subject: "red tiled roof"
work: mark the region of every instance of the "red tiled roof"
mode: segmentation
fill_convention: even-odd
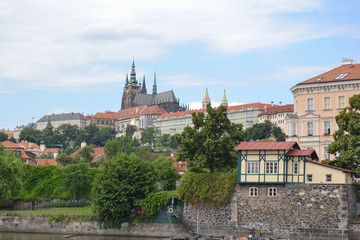
[[[26,149],[36,149],[40,148],[39,145],[35,144],[37,143],[26,142],[28,141],[23,141],[17,144],[19,145]]]
[[[36,159],[37,164],[40,165],[53,165],[58,166],[58,164],[55,159]]]
[[[51,153],[57,153],[61,150],[58,148],[47,148],[42,152],[46,153],[50,152]]]
[[[0,143],[6,148],[13,149],[22,149],[22,148],[21,146],[10,141],[7,140]]]
[[[343,65],[338,67],[334,69],[302,82],[296,85],[314,83],[335,82],[339,81],[356,80],[360,80],[360,64],[350,64],[348,65]],[[346,76],[341,79],[335,79],[341,75],[339,74],[347,74]]]
[[[313,163],[315,164],[324,166],[339,170],[344,171],[342,172],[354,173],[353,171],[346,169],[345,169],[338,167],[326,164],[319,162],[317,162],[309,160],[304,160],[307,162]]]
[[[293,149],[289,151],[286,154],[286,156],[311,156],[315,150],[311,149],[313,150],[307,149],[302,150],[300,149]]]
[[[106,158],[105,152],[103,147],[98,147],[100,148],[92,148],[94,149],[94,153],[90,154],[95,157],[93,158],[92,162],[97,162],[99,158]],[[70,153],[70,157],[75,157],[77,155],[81,148],[77,150],[71,154]]]
[[[227,111],[236,111],[244,109],[245,110],[251,107],[255,109],[260,109],[264,110],[266,105],[266,107],[268,107],[272,105],[270,104],[264,104],[259,102],[257,103],[244,104],[240,105],[232,106],[227,107]],[[199,109],[195,110],[191,110],[180,112],[169,113],[163,114],[159,117],[163,119],[166,118],[179,117],[183,116],[190,115],[194,112],[196,113],[201,112],[206,112],[206,110],[204,109]],[[275,105],[273,106],[277,106],[279,105]]]
[[[260,113],[259,116],[266,115],[270,115],[280,113],[289,112],[293,112],[294,110],[294,104],[286,104],[288,105],[278,106],[274,106],[276,105],[267,108],[264,112]]]
[[[116,119],[118,115],[119,114],[114,112],[110,112],[100,113],[99,112],[97,113],[93,116],[91,117],[94,118],[109,119]]]
[[[2,130],[0,130],[0,132],[4,133],[10,136],[13,136],[14,135],[14,131]]]
[[[133,118],[137,117],[143,109],[147,107],[146,105],[142,105],[142,106],[135,107],[127,109],[121,110],[118,113],[118,117],[117,119],[119,120]]]
[[[21,158],[24,159],[32,159],[22,148],[21,151]]]
[[[297,148],[299,149],[298,143],[294,141],[291,141],[287,142],[243,142],[234,148],[234,150],[288,150],[292,148]]]
[[[154,106],[149,106],[145,108],[141,111],[140,115],[148,115],[155,114],[159,115],[167,113],[167,111],[166,110],[162,108],[157,105],[152,105]]]

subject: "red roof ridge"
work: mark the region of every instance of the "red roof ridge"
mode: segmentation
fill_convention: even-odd
[[[292,148],[297,148],[299,149],[297,142],[293,141],[288,141],[286,142],[242,142],[237,146],[233,149],[236,150],[289,150]]]

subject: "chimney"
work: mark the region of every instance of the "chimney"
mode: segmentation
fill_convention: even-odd
[[[282,102],[279,102],[279,106],[282,106]]]
[[[341,60],[342,65],[349,65],[353,64],[353,60],[349,58],[343,58],[342,62]]]
[[[272,100],[271,103],[272,107],[274,104],[274,102]]]
[[[86,142],[84,141],[82,141],[81,144],[81,148],[82,148],[86,146]]]

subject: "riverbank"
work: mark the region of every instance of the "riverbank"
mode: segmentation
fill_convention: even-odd
[[[0,213],[0,232],[22,232],[43,233],[70,234],[100,235],[109,236],[149,237],[153,237],[162,238],[176,236],[190,237],[190,233],[180,224],[170,223],[141,223],[137,225],[132,225],[128,223],[123,223],[119,229],[104,229],[98,222],[93,219],[94,215],[66,215],[64,218],[64,215],[42,214],[17,213]]]

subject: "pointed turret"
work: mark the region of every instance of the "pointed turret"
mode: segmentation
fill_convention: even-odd
[[[206,109],[207,104],[211,104],[211,101],[208,94],[208,90],[206,87],[206,92],[202,102],[202,109]]]
[[[226,96],[225,90],[224,89],[224,94],[222,100],[221,101],[221,105],[225,107],[228,107],[228,102]]]
[[[126,74],[126,78],[125,87],[127,87],[129,85],[128,74]]]
[[[156,78],[156,71],[154,74],[154,78],[153,91],[152,95],[157,95],[157,91]]]
[[[145,76],[144,74],[143,79],[142,88],[141,93],[147,94],[147,92],[145,80]]]
[[[137,85],[137,82],[135,68],[134,60],[133,58],[132,68],[130,76],[130,85],[135,86]]]

